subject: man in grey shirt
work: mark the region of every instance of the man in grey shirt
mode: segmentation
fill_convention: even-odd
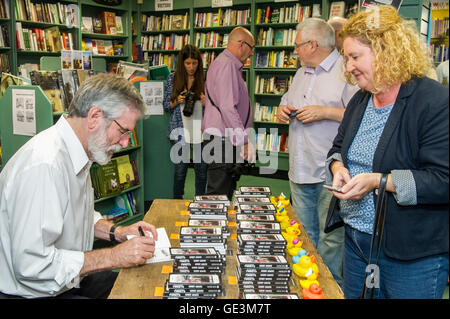
[[[277,116],[279,120],[290,123],[289,128],[289,175],[292,203],[294,209],[319,253],[329,268],[338,284],[342,284],[342,267],[344,236],[342,228],[326,235],[323,231],[327,212],[332,196],[323,186],[325,179],[325,164],[326,156],[334,138],[348,102],[359,88],[346,83],[343,74],[343,59],[334,46],[335,36],[333,28],[322,19],[310,18],[300,23],[297,27],[297,33],[294,53],[298,55],[302,66],[295,75],[290,88],[283,96],[277,111]]]

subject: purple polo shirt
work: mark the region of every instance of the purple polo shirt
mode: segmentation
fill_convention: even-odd
[[[231,142],[236,146],[248,143],[248,132],[244,130],[252,126],[252,108],[249,101],[249,97],[246,85],[242,75],[242,69],[243,65],[229,50],[225,49],[211,64],[208,71],[205,86],[205,108],[202,126],[202,131],[208,134],[230,138]],[[213,106],[208,97],[208,92],[211,99],[220,110]],[[248,120],[244,129],[244,127],[248,114]]]

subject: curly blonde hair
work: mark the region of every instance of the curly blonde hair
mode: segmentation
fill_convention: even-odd
[[[349,19],[340,32],[340,34],[344,40],[348,37],[354,38],[364,44],[368,45],[372,50],[375,56],[374,75],[375,89],[378,93],[396,84],[401,83],[405,83],[410,80],[412,76],[424,77],[432,69],[432,65],[428,50],[421,39],[415,23],[402,19],[395,8],[389,5],[383,5],[358,13]],[[356,84],[356,80],[351,73],[345,71],[345,77],[349,83]]]

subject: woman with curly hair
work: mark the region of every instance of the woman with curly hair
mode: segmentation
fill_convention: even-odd
[[[377,288],[375,292],[375,298],[441,298],[448,280],[449,266],[448,252],[449,236],[449,94],[447,88],[426,76],[432,66],[426,48],[422,43],[415,25],[401,18],[392,6],[380,6],[354,15],[341,30],[347,80],[361,87],[349,103],[327,159],[328,174],[327,179],[335,187],[340,188],[341,192],[331,191],[338,200],[336,207],[345,225],[344,289],[345,298],[357,298],[361,295],[367,269],[374,270],[375,280],[369,283]],[[379,259],[376,268],[367,268],[375,216],[375,204],[381,180],[386,182],[386,213],[383,232],[376,232],[381,238]]]

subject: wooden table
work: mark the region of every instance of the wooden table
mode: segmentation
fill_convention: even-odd
[[[164,285],[169,273],[164,272],[172,265],[172,261],[153,264],[147,264],[142,266],[126,269],[121,269],[117,279],[109,296],[110,299],[161,299]],[[157,228],[164,227],[169,237],[173,234],[179,234],[181,224],[188,221],[189,215],[185,213],[186,209],[186,200],[156,199],[153,202],[149,210],[143,220],[156,226]],[[316,250],[302,225],[300,239],[304,242],[303,247],[305,250],[316,257],[319,270],[319,282],[322,289],[324,297],[328,299],[342,299],[344,298],[341,290],[334,280],[331,274]],[[228,246],[227,250],[232,250],[232,255],[227,254],[226,259],[226,270],[222,277],[223,284],[226,294],[219,298],[238,299],[238,288],[235,279],[237,243],[236,237],[236,226],[230,227],[231,237],[227,239]],[[301,299],[301,289],[297,277],[293,272],[290,281],[291,292],[296,292]],[[174,239],[170,239],[172,247],[180,247],[179,239]],[[235,222],[235,214],[228,214],[228,222]],[[289,213],[290,218],[295,220],[298,218],[294,212]],[[291,257],[287,255],[286,257],[292,264]]]

